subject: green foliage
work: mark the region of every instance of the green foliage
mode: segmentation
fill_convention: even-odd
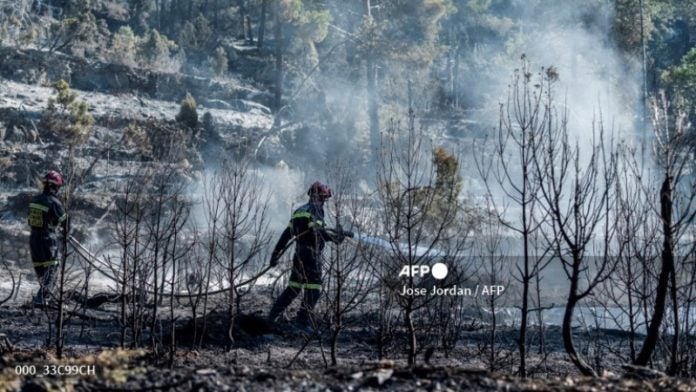
[[[36,24],[32,22],[31,12],[32,3],[26,1],[18,2],[6,3],[0,12],[0,43],[8,43],[16,45],[27,45],[34,43],[39,34],[40,30]]]
[[[134,148],[143,153],[151,153],[152,149],[149,137],[147,133],[144,128],[134,123],[129,125],[124,129],[124,133],[123,138],[126,145],[131,148]]]
[[[388,70],[383,78],[383,84],[380,88],[384,100],[405,102],[407,89],[406,82],[410,80],[415,91],[421,91],[426,89],[431,79],[431,66],[445,48],[439,39],[441,24],[444,18],[456,9],[450,0],[393,0],[380,4],[379,13],[373,17],[365,16],[358,32],[360,43],[357,47],[357,53],[360,58],[372,61],[383,69]]]
[[[333,19],[333,18],[329,12],[322,10],[309,10],[300,14],[296,22],[297,26],[299,27],[298,32],[299,36],[306,40],[316,43],[322,42],[326,37],[328,33],[328,28]]]
[[[690,115],[694,115],[693,105],[696,103],[696,48],[692,48],[681,60],[679,64],[669,69],[662,74],[662,81],[672,90],[673,94],[684,100],[685,106],[692,109],[688,110]]]
[[[129,66],[138,66],[146,68],[150,68],[161,71],[177,71],[179,66],[173,52],[177,47],[174,41],[169,40],[166,36],[161,34],[156,30],[151,30],[143,37],[137,36],[129,26],[122,26],[111,38],[111,43],[106,56],[109,61],[122,64]]]
[[[95,17],[89,10],[75,16],[65,18],[61,20],[52,22],[48,25],[44,34],[46,38],[45,43],[48,50],[52,52],[57,51],[64,51],[68,50],[74,52],[81,49],[92,48],[96,45],[96,40],[99,35],[99,31]]]
[[[72,147],[81,145],[89,138],[94,120],[90,113],[86,102],[77,99],[77,94],[70,90],[68,83],[61,79],[54,86],[56,96],[49,99],[48,107],[42,118],[42,123],[51,131],[66,141],[68,145]]]
[[[123,26],[112,36],[110,52],[110,60],[112,61],[121,63],[125,65],[133,66],[137,64],[137,60],[136,60],[139,38],[134,33],[130,27],[126,26]]]
[[[635,54],[639,54],[642,50],[640,3],[633,0],[614,0],[614,6],[615,12],[613,28],[613,33],[620,48],[628,52]],[[644,6],[643,13],[643,34],[648,40],[654,28],[652,21],[648,12],[648,8]]]
[[[442,147],[437,147],[433,153],[433,163],[436,169],[436,173],[435,190],[438,195],[450,201],[455,200],[459,194],[462,188],[462,179],[459,173],[459,167],[457,158],[453,155],[449,153]]]
[[[215,75],[219,77],[223,75],[227,72],[228,68],[228,62],[227,53],[224,48],[219,47],[215,50],[215,54],[211,62],[213,71]]]
[[[77,16],[90,11],[91,1],[89,0],[65,0],[64,10],[65,14],[69,16]]]
[[[385,20],[376,20],[376,23],[384,25],[379,31],[380,35],[371,37],[377,40],[376,52],[387,58],[396,58],[406,60],[412,63],[429,64],[438,51],[436,46],[440,29],[440,21],[455,9],[451,2],[447,0],[394,0],[384,4]]]
[[[696,88],[696,48],[692,48],[682,59],[679,65],[673,68],[667,75],[670,81],[677,84],[682,88]]]
[[[206,136],[208,138],[214,137],[216,133],[216,131],[213,117],[210,112],[205,112],[202,118],[202,126]]]
[[[190,128],[194,128],[198,125],[198,120],[197,105],[195,100],[191,94],[187,93],[185,97],[181,102],[179,113],[176,116],[176,121],[181,123]]]
[[[191,21],[186,21],[178,35],[178,42],[187,52],[200,53],[208,50],[212,47],[214,35],[207,18],[201,14],[200,14]]]
[[[329,26],[333,20],[331,13],[327,10],[321,7],[321,2],[296,0],[281,0],[280,6],[284,21],[289,31],[288,42],[289,51],[292,57],[296,58],[300,68],[308,69],[316,65],[319,60],[319,56],[315,45],[324,41],[328,33]]]
[[[138,34],[149,31],[149,19],[157,9],[156,0],[128,0],[129,6],[131,13],[131,24],[135,29]]]
[[[156,29],[152,29],[148,33],[144,40],[142,40],[139,46],[139,55],[145,66],[155,67],[160,63],[170,61],[171,51],[176,49],[177,45],[172,41],[168,39],[165,35],[159,33]]]

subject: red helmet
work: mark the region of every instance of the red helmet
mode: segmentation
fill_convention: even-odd
[[[57,171],[51,170],[43,177],[43,182],[47,184],[53,184],[57,186],[62,186],[63,184],[63,179],[61,175]]]
[[[328,186],[324,184],[319,181],[315,181],[310,187],[307,193],[310,197],[314,195],[318,195],[324,199],[329,199],[332,195],[331,190]]]

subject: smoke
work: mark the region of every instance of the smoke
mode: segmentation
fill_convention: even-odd
[[[493,100],[486,104],[486,108],[497,108],[497,103],[505,100],[512,70],[520,66],[520,58],[525,54],[533,68],[553,66],[560,76],[555,88],[556,102],[560,108],[568,109],[570,136],[578,141],[581,149],[588,148],[592,138],[591,129],[592,121],[602,117],[608,131],[613,129],[616,135],[629,139],[634,135],[641,108],[639,63],[620,52],[611,38],[614,15],[613,2],[606,0],[579,2],[570,0],[548,1],[526,1],[516,0],[508,3],[507,7],[499,9],[497,13],[509,15],[516,27],[512,29],[497,43],[489,46],[485,56],[494,62],[499,59],[495,80],[501,82],[491,87]],[[497,124],[497,112],[495,118],[479,119],[490,124]]]
[[[269,207],[270,227],[271,231],[276,232],[282,231],[287,225],[293,210],[302,203],[306,203],[305,188],[305,173],[299,170],[289,168],[285,161],[281,161],[272,168],[262,168],[258,169],[258,173],[261,177],[269,195]]]
[[[592,0],[581,2],[570,0],[513,0],[494,2],[480,17],[478,31],[471,32],[471,50],[459,47],[460,63],[457,93],[465,98],[467,112],[459,121],[459,148],[451,144],[451,122],[434,120],[428,122],[428,134],[434,146],[447,146],[452,152],[463,151],[461,166],[465,193],[474,196],[485,191],[471,158],[474,152],[466,144],[497,127],[499,103],[506,101],[513,71],[521,65],[520,58],[525,55],[534,71],[553,66],[560,78],[553,88],[558,109],[568,109],[571,143],[577,143],[581,151],[589,151],[593,143],[592,124],[601,117],[608,133],[618,139],[633,141],[640,123],[641,103],[639,62],[620,52],[612,38],[614,15],[613,2],[609,0]],[[285,93],[291,105],[292,119],[301,119],[301,124],[278,135],[284,152],[270,157],[267,162],[276,167],[260,166],[257,170],[270,194],[271,230],[285,228],[291,209],[304,201],[304,191],[310,182],[319,179],[332,185],[326,169],[333,162],[350,157],[358,175],[356,183],[373,184],[376,170],[370,162],[365,71],[359,59],[349,59],[360,43],[355,33],[362,20],[362,6],[330,1],[333,18],[327,39],[320,46],[319,66],[288,87]],[[387,96],[388,79],[408,79],[409,73],[399,69],[380,68],[381,88],[381,124],[384,131],[391,115],[396,120],[406,113],[403,101],[398,105]],[[455,1],[459,13],[450,16],[451,20],[466,21],[469,1]],[[414,96],[417,102],[433,100],[434,90]],[[416,116],[420,121],[425,113],[424,107],[416,107]],[[443,30],[440,37],[444,40],[448,33]],[[447,55],[441,53],[440,65]]]
[[[480,22],[480,26],[495,26],[505,33],[493,34],[474,31],[472,34],[481,40],[472,44],[473,50],[462,61],[468,74],[462,76],[463,83],[458,86],[458,92],[470,106],[469,116],[475,126],[467,125],[467,135],[479,141],[484,133],[496,139],[499,118],[498,105],[507,102],[513,72],[521,67],[523,55],[535,74],[552,67],[558,75],[558,81],[553,85],[554,101],[559,114],[567,110],[569,142],[579,147],[581,157],[589,155],[599,135],[593,133],[593,126],[601,120],[605,133],[605,146],[608,150],[610,139],[636,145],[640,138],[642,108],[640,62],[618,49],[613,39],[614,11],[612,0],[595,0],[580,2],[569,0],[548,1],[538,0],[515,0],[507,2],[498,2]],[[465,181],[473,191],[486,192],[471,157],[465,157],[462,165]],[[497,204],[510,204],[500,191],[493,189]],[[511,162],[515,162],[516,156],[512,151]],[[514,217],[516,210],[507,211]]]

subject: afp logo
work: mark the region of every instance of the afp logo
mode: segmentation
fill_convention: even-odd
[[[403,266],[399,274],[399,277],[422,277],[430,273],[435,279],[440,280],[444,279],[448,274],[448,268],[446,264],[442,263],[436,263],[431,267],[427,265],[407,265]]]

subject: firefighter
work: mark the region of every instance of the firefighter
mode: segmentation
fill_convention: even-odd
[[[318,181],[311,185],[307,193],[309,197],[309,202],[295,210],[292,215],[288,226],[283,232],[272,253],[270,265],[276,266],[290,240],[294,238],[296,243],[293,258],[293,266],[288,286],[277,299],[270,311],[268,317],[270,321],[275,321],[279,316],[304,289],[304,295],[296,320],[300,327],[307,329],[317,327],[313,318],[313,310],[320,297],[322,280],[321,261],[321,254],[327,240],[339,245],[346,237],[352,237],[353,233],[339,229],[326,229],[324,221],[324,202],[332,196],[330,188],[326,185]]]
[[[31,228],[30,243],[31,257],[40,287],[33,300],[35,305],[46,305],[51,294],[51,289],[59,262],[57,241],[55,233],[56,226],[62,226],[63,230],[67,230],[67,215],[61,202],[57,196],[59,188],[63,185],[63,178],[58,172],[51,170],[43,178],[43,192],[35,196],[30,202],[28,216],[28,223]]]

